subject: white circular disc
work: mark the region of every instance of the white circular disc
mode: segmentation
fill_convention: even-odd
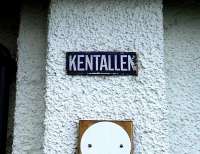
[[[89,127],[84,133],[82,137],[80,145],[81,153],[84,154],[130,154],[131,152],[131,142],[129,136],[125,130],[120,126],[119,125],[112,122],[99,122]]]

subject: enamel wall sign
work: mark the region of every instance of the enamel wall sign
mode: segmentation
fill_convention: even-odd
[[[66,70],[68,75],[135,75],[135,77],[138,73],[137,56],[136,52],[107,52],[103,51],[97,52],[99,51],[95,52],[67,52],[66,55]]]

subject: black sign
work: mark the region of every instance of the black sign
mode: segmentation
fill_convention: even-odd
[[[66,68],[67,74],[72,75],[138,75],[137,56],[135,52],[105,52],[101,51],[103,52],[67,52],[66,55]]]

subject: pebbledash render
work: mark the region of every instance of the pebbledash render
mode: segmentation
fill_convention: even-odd
[[[124,1],[115,0],[107,1],[74,1],[52,1],[50,8],[49,20],[47,61],[46,72],[46,96],[45,101],[46,105],[45,122],[44,149],[44,153],[75,153],[77,147],[77,143],[78,133],[77,135],[78,121],[81,119],[97,119],[120,120],[130,119],[134,121],[135,129],[135,137],[134,141],[136,153],[142,153],[146,152],[153,153],[167,153],[168,146],[167,135],[167,118],[165,114],[165,88],[164,65],[163,29],[162,3],[160,0]],[[130,51],[137,50],[140,58],[140,71],[138,77],[128,76],[106,77],[70,76],[66,75],[65,68],[65,52],[70,51],[91,51],[94,49],[101,51],[115,50]]]
[[[22,2],[18,42],[18,61],[17,84],[14,135],[12,150],[12,154],[73,154],[77,152],[78,146],[78,134],[79,120],[87,119],[92,120],[132,120],[134,125],[133,140],[134,153],[139,154],[180,154],[183,147],[180,143],[187,143],[188,137],[183,139],[181,134],[177,134],[175,138],[179,144],[171,140],[179,127],[175,126],[173,120],[180,124],[182,119],[175,116],[178,111],[176,98],[170,88],[180,91],[182,89],[175,86],[180,82],[175,79],[177,76],[186,75],[189,70],[185,70],[183,74],[179,71],[173,76],[173,71],[182,70],[182,64],[188,61],[186,57],[184,62],[177,58],[178,67],[174,68],[176,61],[173,57],[183,56],[181,53],[182,47],[176,53],[176,31],[172,25],[171,20],[165,20],[169,23],[164,23],[163,15],[163,2],[159,0],[57,0],[51,0],[48,10],[44,10],[40,2]],[[74,76],[66,74],[66,53],[73,51],[110,51],[137,52],[138,58],[138,76]],[[189,153],[189,147],[193,148],[192,154],[197,154],[200,150],[200,146],[193,146],[199,138],[198,133],[199,127],[198,122],[192,121],[196,124],[192,138],[191,143],[183,153]],[[196,99],[192,99],[194,103],[192,107],[200,108],[198,104],[200,97],[198,93],[199,87],[195,85],[196,91],[193,93]],[[200,85],[200,80],[196,78],[199,73],[199,69],[197,65],[191,67],[196,68],[196,72],[190,72],[194,77],[196,85]],[[197,52],[192,54],[191,59],[200,56],[198,40],[194,47]],[[187,24],[194,25],[194,33],[198,32],[199,21],[195,23],[191,22]],[[199,112],[195,110],[196,112],[185,119],[193,119]],[[188,79],[184,84],[185,92],[189,92],[192,88],[186,87]],[[190,42],[193,38],[192,35],[184,35]],[[180,25],[184,25],[184,20],[178,20]],[[190,132],[185,130],[183,134],[190,135]],[[73,62],[70,66],[78,68]],[[184,104],[191,100],[184,99]],[[186,41],[188,49],[191,44]],[[173,109],[173,114],[169,113],[171,108]],[[199,37],[195,35],[195,39],[199,40]],[[166,25],[166,31],[164,31],[164,24]],[[170,83],[171,78],[175,84]],[[194,13],[198,14],[198,10]],[[191,34],[187,28],[187,32]],[[177,98],[181,98],[181,94]],[[131,60],[129,60],[130,67]]]

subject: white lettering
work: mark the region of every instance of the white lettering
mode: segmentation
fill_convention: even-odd
[[[108,55],[108,67],[109,71],[114,71],[114,68],[111,68],[111,55]]]
[[[121,57],[121,62],[120,60],[121,64],[121,69],[122,71],[126,71],[128,70],[124,68],[124,64],[126,64],[126,62],[124,60],[125,57],[126,59],[127,55],[121,55],[120,59]]]
[[[108,69],[107,65],[106,56],[104,55],[102,55],[101,60],[100,67],[100,71],[102,71],[103,67],[104,67],[107,72]]]
[[[128,56],[128,69],[130,72],[131,67],[134,71],[134,64],[131,56],[129,54]]]
[[[85,54],[79,55],[69,55],[69,70],[74,71],[128,71],[135,70],[135,64],[133,60],[134,57],[131,55],[124,55],[120,54],[114,55],[103,55],[105,54],[99,55],[97,52],[97,55],[83,55]]]
[[[69,60],[70,58],[69,63],[69,70],[72,70],[72,67],[74,71],[76,71],[76,67],[75,63],[76,55],[72,56],[74,57],[72,58],[71,54],[70,56]]]
[[[96,65],[96,70],[97,72],[99,68],[97,67],[99,67],[98,64],[98,57],[99,59],[100,55],[93,55],[93,56],[96,60],[95,59]]]
[[[88,54],[87,56],[86,54],[85,61],[85,69],[88,70],[88,65],[89,67],[89,69],[92,70],[93,68],[93,57],[92,59],[90,54],[90,59]]]
[[[81,64],[83,64],[83,60],[82,62],[81,59],[82,57],[83,59],[84,55],[78,55],[78,71],[84,71],[84,68],[81,68]]]
[[[120,71],[120,68],[117,68],[118,61],[117,60],[117,55],[115,55],[114,60],[115,58],[114,62],[115,66],[115,71]]]

